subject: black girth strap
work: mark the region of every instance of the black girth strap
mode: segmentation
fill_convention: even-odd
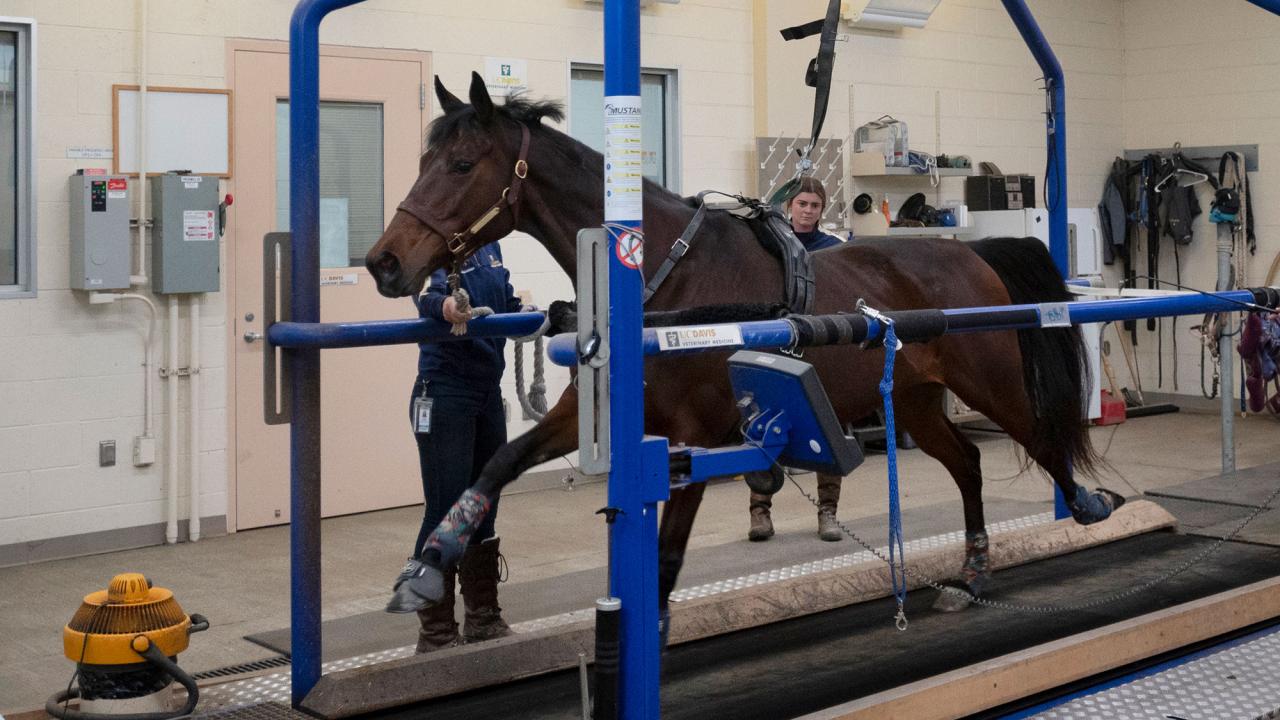
[[[647,303],[666,279],[675,266],[689,250],[707,213],[707,208],[700,193],[699,198],[699,207],[689,224],[681,235],[675,242],[667,257],[647,284],[643,291],[642,304]]]

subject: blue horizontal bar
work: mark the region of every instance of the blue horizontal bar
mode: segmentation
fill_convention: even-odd
[[[1062,303],[1068,308],[1071,324],[1084,324],[1156,317],[1242,311],[1254,302],[1254,293],[1248,289],[1223,292],[1082,301]],[[795,340],[791,324],[786,319],[737,323],[742,335],[742,343],[706,348],[661,350],[657,334],[677,328],[644,328],[642,345],[645,356],[758,348],[780,348],[790,346]],[[953,321],[976,315],[991,315],[988,322],[948,328],[947,333],[964,333],[1024,329],[1039,325],[1014,318],[1005,319],[1000,316],[1024,315],[1027,310],[1039,312],[1042,306],[1033,304],[1020,305],[943,309],[943,314]],[[566,333],[552,338],[547,347],[548,356],[554,364],[564,366],[577,365],[576,334]],[[878,323],[869,322],[868,329],[871,339],[879,336]]]
[[[537,331],[544,321],[544,314],[536,312],[524,312],[493,315],[472,320],[465,335],[455,336],[450,333],[451,324],[430,319],[413,319],[341,323],[318,323],[278,322],[267,328],[267,336],[271,343],[280,347],[299,349],[327,349],[460,340],[481,337],[521,337]]]

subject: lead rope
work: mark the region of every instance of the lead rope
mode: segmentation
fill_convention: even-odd
[[[901,631],[906,630],[908,623],[904,609],[907,587],[896,457],[896,438],[892,398],[894,365],[896,352],[900,347],[892,320],[882,317],[885,328],[884,342],[885,352],[884,375],[879,384],[879,390],[883,398],[885,419],[885,429],[888,475],[889,515],[889,541],[888,550],[893,592],[897,604],[896,627]]]
[[[469,295],[465,289],[461,288],[460,281],[461,261],[455,261],[447,279],[448,289],[455,302],[457,311],[467,315],[467,321],[452,324],[450,332],[455,336],[461,336],[467,333],[467,322],[473,319],[493,315],[493,310],[488,307],[483,307],[472,308]]]
[[[529,335],[512,339],[514,343],[514,362],[515,388],[517,397],[524,414],[535,421],[541,421],[547,412],[545,368],[544,337],[550,326],[549,317],[545,317],[542,325],[535,331]],[[527,393],[525,387],[524,360],[524,347],[528,342],[533,342],[534,358],[533,378]]]

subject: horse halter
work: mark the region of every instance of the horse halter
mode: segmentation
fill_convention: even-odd
[[[457,290],[462,263],[476,249],[469,246],[472,239],[486,226],[499,215],[504,207],[510,208],[513,218],[513,227],[518,223],[520,191],[529,169],[527,159],[531,136],[527,125],[521,123],[521,145],[509,185],[502,190],[497,201],[462,231],[453,233],[451,237],[439,231],[435,225],[427,219],[428,214],[423,207],[412,205],[408,197],[397,208],[405,211],[438,235],[448,237],[447,246],[453,257],[448,280],[450,291]]]

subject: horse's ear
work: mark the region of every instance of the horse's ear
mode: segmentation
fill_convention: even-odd
[[[494,106],[489,94],[484,80],[478,73],[473,71],[470,89],[470,101],[476,112],[477,118],[483,123],[489,122],[494,117]]]
[[[462,101],[445,88],[437,74],[434,79],[434,84],[435,92],[440,104],[441,109],[447,114],[466,105]]]

